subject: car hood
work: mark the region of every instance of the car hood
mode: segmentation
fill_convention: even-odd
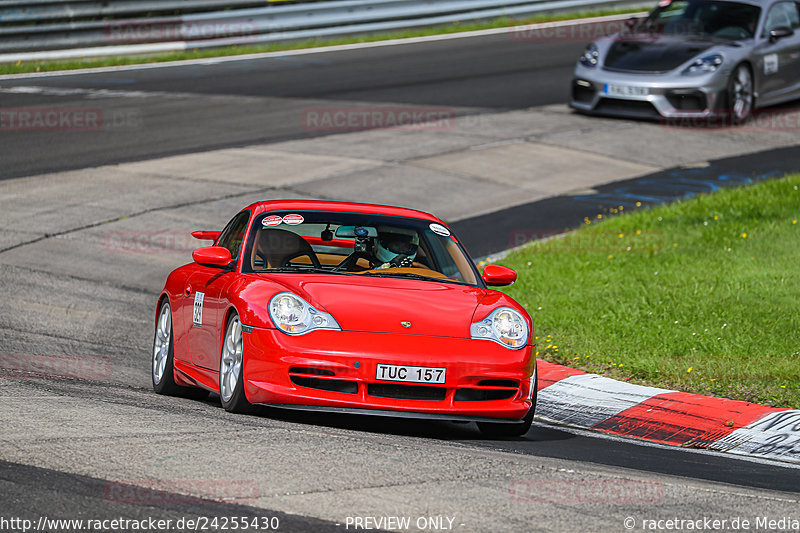
[[[344,330],[469,338],[471,322],[476,309],[489,291],[485,289],[458,284],[406,279],[334,275],[316,275],[312,276],[280,276],[272,279],[317,307],[331,314]],[[411,323],[408,328],[402,323]]]
[[[655,72],[668,72],[720,43],[711,40],[668,37],[663,36],[656,39],[634,39],[616,38],[610,46],[604,61],[604,66],[610,69],[626,71]]]

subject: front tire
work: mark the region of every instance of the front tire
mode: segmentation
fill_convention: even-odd
[[[206,399],[209,393],[203,389],[183,386],[176,384],[174,377],[174,348],[171,306],[166,298],[160,306],[154,335],[153,356],[151,362],[151,376],[154,391],[158,394],[183,397],[193,399]]]
[[[151,362],[151,376],[154,391],[159,394],[168,395],[178,395],[182,389],[174,381],[174,351],[172,329],[172,315],[169,301],[165,298],[160,307],[154,335],[153,354]]]
[[[530,429],[533,421],[536,407],[538,391],[535,388],[531,401],[531,406],[523,421],[518,423],[504,423],[478,422],[477,425],[482,434],[488,437],[517,437],[525,435]]]
[[[250,411],[252,406],[245,396],[243,370],[243,346],[241,322],[238,315],[233,313],[228,320],[225,336],[223,340],[220,360],[219,379],[219,384],[221,404],[226,411],[237,413],[245,413]]]
[[[727,92],[728,96],[728,114],[732,125],[740,125],[747,121],[751,114],[754,106],[754,85],[752,73],[748,65],[744,64],[740,64],[734,70],[728,82]]]
[[[478,422],[477,424],[482,434],[488,437],[516,437],[525,435],[530,430],[532,423],[535,409],[532,406],[528,413],[525,417],[522,422],[516,423],[506,423]]]

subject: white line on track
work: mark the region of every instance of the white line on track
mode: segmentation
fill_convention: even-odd
[[[53,77],[141,70],[187,66],[204,65],[259,59],[317,54],[394,46],[399,46],[458,39],[481,37],[508,33],[532,31],[554,28],[566,27],[588,23],[596,23],[621,21],[644,13],[629,13],[629,14],[568,20],[499,28],[417,37],[303,49],[240,55],[154,63],[47,72],[0,75],[0,81],[19,79]],[[119,55],[125,55],[122,50]]]
[[[64,97],[84,97],[88,99],[121,98],[129,98],[136,99],[156,97],[163,98],[173,98],[196,97],[196,94],[184,93],[174,93],[158,91],[154,92],[138,91],[130,91],[107,89],[75,88],[66,88],[39,86],[12,86],[10,87],[0,87],[0,94],[34,95]]]

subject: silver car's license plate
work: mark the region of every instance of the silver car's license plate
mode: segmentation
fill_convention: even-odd
[[[388,381],[441,384],[445,383],[446,372],[446,368],[408,366],[398,365],[378,364],[376,371],[376,380]]]
[[[640,87],[619,85],[605,84],[604,89],[604,94],[611,96],[645,96],[649,95],[649,89],[646,87]]]

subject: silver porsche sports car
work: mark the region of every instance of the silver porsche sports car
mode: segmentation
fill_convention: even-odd
[[[646,18],[628,20],[627,30],[588,44],[574,69],[570,106],[581,112],[618,116],[661,119],[699,117],[722,117],[734,124],[744,122],[755,108],[786,102],[800,97],[800,2],[788,0],[662,0]]]

